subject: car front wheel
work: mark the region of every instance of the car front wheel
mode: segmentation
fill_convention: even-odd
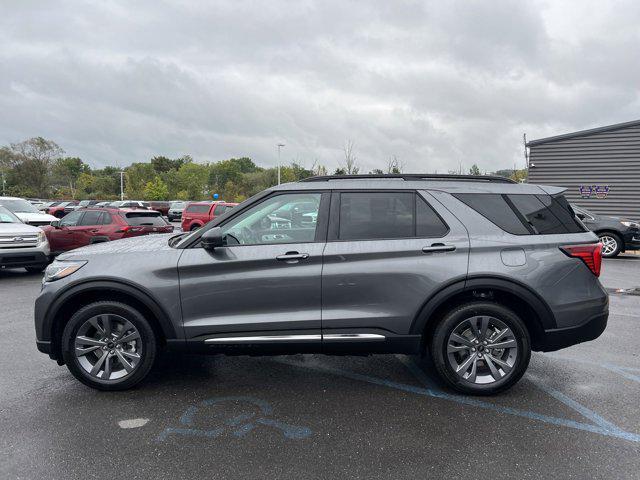
[[[622,245],[622,241],[619,236],[613,233],[607,232],[602,233],[598,234],[599,239],[602,244],[602,256],[608,258],[615,257],[620,253]]]
[[[435,328],[430,347],[431,358],[442,381],[448,386],[461,393],[480,395],[490,395],[508,389],[520,379],[528,367],[531,351],[530,337],[524,323],[513,311],[496,303],[484,302],[475,302],[456,307],[442,318]]]
[[[73,375],[84,384],[100,390],[122,390],[131,388],[146,377],[154,363],[157,351],[157,340],[149,322],[140,312],[126,304],[113,301],[98,301],[81,308],[71,318],[65,327],[62,336],[62,352],[65,363]]]

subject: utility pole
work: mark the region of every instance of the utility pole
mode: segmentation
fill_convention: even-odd
[[[2,196],[5,196],[6,183],[5,174],[4,172],[0,172],[2,173]]]
[[[286,145],[282,143],[278,143],[280,144],[277,144],[278,150],[278,165],[277,169],[278,175],[278,185],[282,184],[281,183],[281,148],[285,146]]]
[[[123,189],[124,185],[124,181],[123,179],[125,171],[120,171],[120,191],[121,189],[120,196],[120,200],[123,201],[124,199],[124,191]]]

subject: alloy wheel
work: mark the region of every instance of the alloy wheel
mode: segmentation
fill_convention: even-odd
[[[480,315],[465,319],[458,324],[450,334],[447,343],[447,356],[449,364],[454,371],[461,379],[474,384],[490,384],[503,379],[510,375],[517,360],[519,352],[518,343],[512,331],[505,323],[498,319],[490,316]]]
[[[607,256],[614,254],[618,248],[618,243],[616,239],[608,235],[603,235],[599,237],[602,244],[602,255]]]
[[[75,337],[75,356],[83,370],[92,377],[102,380],[116,380],[121,379],[135,371],[142,359],[142,343],[139,331],[131,322],[121,316],[113,314],[100,314],[90,318],[82,324]]]

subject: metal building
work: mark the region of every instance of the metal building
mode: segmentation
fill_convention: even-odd
[[[569,200],[596,213],[640,219],[640,120],[617,124],[529,141],[526,145],[529,152],[529,182],[568,187],[566,195]]]

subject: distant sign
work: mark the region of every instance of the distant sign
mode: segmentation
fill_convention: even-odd
[[[579,189],[581,197],[585,199],[593,198],[602,199],[606,198],[608,194],[610,189],[610,185],[580,185]]]

